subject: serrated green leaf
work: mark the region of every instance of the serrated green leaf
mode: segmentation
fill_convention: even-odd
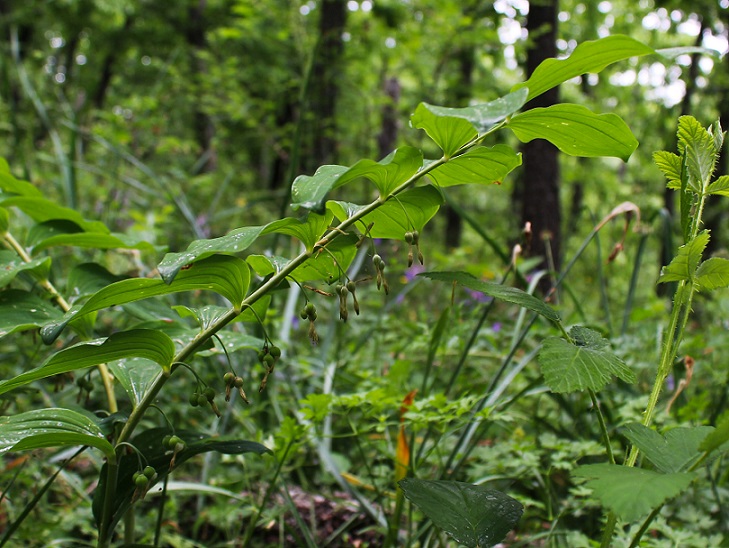
[[[424,130],[427,134],[443,151],[444,156],[448,158],[479,135],[472,123],[465,118],[442,114],[443,108],[424,103],[420,103],[411,117],[410,123],[413,128]]]
[[[678,473],[662,474],[654,471],[610,464],[582,465],[572,472],[573,476],[588,479],[587,486],[594,490],[594,496],[607,508],[611,510],[626,522],[633,522],[687,489],[695,477],[693,473]]]
[[[267,229],[268,232],[276,232],[288,235],[299,239],[310,252],[316,243],[321,239],[331,224],[332,214],[328,211],[321,215],[311,211],[304,219],[286,218],[270,223]]]
[[[461,482],[442,480],[423,480],[415,478],[407,478],[398,482],[405,496],[419,508],[438,527],[447,533],[459,543],[468,547],[491,546],[502,541],[518,522],[523,512],[523,507],[518,501],[496,490]]]
[[[0,292],[0,338],[13,333],[38,328],[48,322],[59,318],[64,314],[49,302],[31,293],[22,290],[8,289]]]
[[[706,194],[713,195],[718,195],[726,197],[729,197],[729,175],[723,175],[719,177],[707,187]]]
[[[690,116],[680,116],[678,127],[678,139],[679,149],[686,160],[686,164],[689,176],[688,184],[692,191],[698,194],[704,192],[712,176],[718,155],[714,147],[714,138],[696,119]]]
[[[348,167],[337,165],[326,165],[318,168],[313,176],[301,175],[296,178],[293,183],[291,192],[292,206],[295,210],[302,207],[321,213],[324,211],[324,201],[328,193],[332,190],[340,186],[338,181],[342,174],[348,171]]]
[[[655,467],[659,472],[666,473],[686,472],[696,461],[701,455],[698,448],[708,434],[714,431],[714,427],[704,426],[687,428],[683,427],[670,430],[663,436],[657,432],[639,423],[630,423],[621,427],[620,431],[632,444],[636,446]]]
[[[132,357],[110,362],[108,366],[115,378],[119,382],[129,398],[133,408],[137,407],[144,396],[152,385],[164,372],[160,365],[154,361],[149,359],[137,357]]]
[[[252,227],[242,227],[234,230],[222,237],[211,239],[195,240],[188,247],[186,251],[178,253],[168,253],[158,267],[161,277],[167,284],[171,283],[183,267],[216,254],[235,254],[243,251],[253,244],[257,238],[269,232],[267,225]]]
[[[552,391],[558,393],[588,390],[599,391],[615,376],[630,384],[636,382],[635,374],[609,348],[609,342],[596,332],[583,327],[575,326],[570,331],[574,344],[561,338],[552,337],[545,340],[539,353],[538,360],[546,383]]]
[[[597,40],[584,42],[577,46],[571,55],[564,59],[548,59],[542,62],[534,71],[528,80],[512,88],[516,90],[525,87],[529,89],[528,100],[540,95],[546,91],[572,78],[587,73],[598,73],[610,64],[633,57],[654,53],[653,49],[630,37],[621,35],[613,35]]]
[[[678,155],[665,151],[658,151],[653,154],[653,158],[654,162],[668,180],[668,188],[679,190],[681,189],[682,171],[682,163],[681,159]]]
[[[59,321],[47,324],[40,332],[46,344],[53,342],[72,319],[106,308],[133,302],[152,297],[186,291],[201,290],[211,290],[228,299],[234,306],[239,307],[244,299],[250,283],[250,271],[246,262],[239,258],[226,255],[215,255],[194,263],[190,268],[181,272],[172,283],[168,284],[159,279],[137,278],[126,279],[107,286],[97,292],[81,307],[72,309]]]
[[[621,118],[614,114],[595,114],[584,106],[571,104],[559,104],[544,108],[535,108],[516,115],[509,121],[508,126],[523,143],[539,138],[548,140],[564,153],[574,156],[591,157],[617,157],[627,161],[639,144],[629,128]]]
[[[691,241],[681,246],[669,265],[663,267],[657,283],[661,283],[677,281],[693,281],[696,272],[704,250],[708,244],[710,236],[708,231],[706,229],[700,233]]]
[[[135,239],[122,234],[95,232],[84,232],[82,228],[71,221],[65,220],[52,220],[35,225],[29,232],[26,244],[31,247],[34,254],[51,247],[64,246],[101,249],[135,249],[151,251],[155,251],[155,246],[143,240]]]
[[[272,452],[260,443],[228,437],[211,437],[198,432],[187,430],[177,430],[173,432],[166,428],[155,428],[140,433],[129,441],[141,454],[147,464],[156,469],[157,477],[149,487],[164,480],[167,475],[175,470],[191,458],[197,455],[210,452],[235,455],[250,453],[260,455]],[[113,531],[115,526],[132,504],[135,491],[133,475],[140,468],[136,454],[120,460],[110,525],[108,530]],[[107,464],[103,465],[99,477],[99,484],[94,493],[92,509],[98,527],[101,518],[103,502],[107,486]],[[178,435],[186,444],[186,448],[175,454],[173,467],[173,452],[163,447],[161,441],[165,435]]]
[[[529,89],[519,89],[493,101],[461,108],[442,107],[423,103],[428,111],[436,116],[459,118],[469,121],[479,134],[484,134],[516,112],[526,103]]]
[[[560,322],[560,315],[551,307],[540,299],[519,289],[498,284],[481,281],[470,274],[463,272],[434,272],[425,272],[418,275],[435,280],[447,282],[455,282],[468,288],[485,294],[504,301],[512,303],[537,313],[549,320],[555,322]]]
[[[500,181],[509,173],[521,164],[521,154],[516,152],[510,147],[506,145],[497,145],[491,148],[487,147],[476,147],[464,154],[454,158],[430,172],[428,176],[440,187],[445,187],[464,184],[489,184]]]
[[[418,149],[408,146],[404,146],[397,149],[378,162],[366,159],[357,162],[341,176],[336,186],[338,187],[360,177],[365,177],[374,183],[382,196],[387,196],[400,185],[406,181],[422,168],[423,164],[422,152]]]
[[[729,415],[726,415],[719,423],[715,429],[705,437],[699,446],[699,451],[709,452],[709,453],[717,449],[729,441]]]
[[[0,383],[0,395],[19,387],[44,378],[117,360],[132,357],[139,357],[149,359],[154,361],[164,368],[170,368],[175,350],[172,340],[166,335],[158,331],[145,329],[135,329],[116,333],[107,338],[79,344],[60,351],[51,356],[43,365]]]
[[[89,232],[110,233],[109,229],[101,222],[97,221],[87,221],[75,210],[61,206],[48,199],[39,197],[17,196],[12,197],[0,197],[0,206],[18,208],[36,222],[44,222],[52,220],[67,220],[72,222],[79,226],[85,231]]]
[[[443,197],[439,190],[431,185],[427,185],[410,189],[389,200],[382,206],[362,218],[361,226],[368,226],[373,223],[368,235],[374,238],[395,239],[403,239],[405,232],[415,230],[421,231],[425,225],[435,214],[443,203]],[[332,211],[337,218],[341,220],[351,217],[366,206],[344,202],[327,201],[327,208]]]
[[[36,258],[28,262],[23,261],[17,254],[12,251],[6,250],[0,250],[0,287],[4,287],[14,280],[16,276],[22,272],[26,272],[39,279],[47,278],[51,264],[51,257]]]
[[[10,416],[0,417],[0,454],[10,451],[21,451],[48,447],[75,446],[87,445],[99,449],[107,456],[113,456],[114,448],[107,440],[96,419],[69,409],[59,408],[47,408],[34,410]]]
[[[711,290],[729,287],[729,260],[722,258],[715,257],[708,259],[700,264],[696,271],[695,276],[696,284],[699,290]]]
[[[9,166],[7,162],[4,158],[0,158],[0,188],[4,193],[20,195],[20,196],[41,197],[43,196],[42,192],[33,185],[27,182],[18,180],[11,174]]]

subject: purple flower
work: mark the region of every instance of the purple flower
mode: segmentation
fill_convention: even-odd
[[[425,271],[425,267],[419,263],[415,263],[410,267],[405,270],[404,275],[406,281],[409,282],[413,280],[420,273]]]

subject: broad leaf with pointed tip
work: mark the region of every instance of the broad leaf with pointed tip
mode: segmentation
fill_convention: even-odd
[[[372,160],[364,159],[357,162],[345,173],[341,176],[337,187],[360,177],[365,177],[374,183],[382,196],[386,196],[411,177],[423,166],[423,158],[420,150],[410,146],[404,146],[397,149],[378,162]]]
[[[60,318],[63,313],[49,302],[31,293],[22,290],[6,289],[0,293],[0,338],[13,333],[38,328],[48,322]]]
[[[443,107],[438,107],[421,102],[411,117],[411,126],[417,129],[423,129],[428,135],[443,151],[444,157],[449,158],[464,146],[472,141],[478,136],[478,132],[472,123],[462,117],[457,117],[443,114]]]
[[[715,428],[708,426],[701,426],[688,428],[681,427],[670,430],[663,436],[657,432],[639,423],[630,423],[620,428],[621,433],[644,454],[647,459],[654,465],[659,472],[665,473],[686,472],[701,455],[699,448],[702,442]]]
[[[438,527],[447,533],[459,543],[469,547],[491,546],[502,541],[518,522],[523,512],[522,504],[499,491],[481,486],[461,482],[442,480],[425,480],[407,477],[399,482],[405,496],[419,508]]]
[[[535,139],[546,139],[567,155],[585,157],[617,157],[627,161],[638,146],[638,142],[625,122],[616,114],[595,114],[584,106],[571,104],[559,104],[544,108],[535,108],[513,116],[507,125],[521,142],[529,142]]]
[[[286,218],[273,222],[268,225],[267,231],[285,234],[299,239],[310,252],[323,236],[330,225],[332,218],[331,212],[327,212],[322,215],[311,211],[304,219]]]
[[[403,239],[405,232],[415,230],[422,231],[424,226],[435,214],[443,203],[443,197],[440,191],[432,185],[428,185],[407,190],[389,200],[385,204],[362,218],[361,226],[373,225],[368,234],[373,238],[394,239]],[[328,201],[327,206],[339,220],[348,218],[360,211],[365,206],[344,202]]]
[[[133,409],[137,407],[144,396],[152,385],[164,372],[160,365],[154,361],[149,359],[138,357],[132,357],[110,362],[108,366],[117,381],[118,380],[131,402]]]
[[[18,208],[36,222],[44,222],[52,220],[66,220],[71,221],[82,228],[85,231],[89,232],[110,233],[109,229],[101,222],[97,221],[87,221],[75,210],[61,206],[54,202],[45,198],[24,196],[6,197],[0,196],[0,206]]]
[[[548,59],[542,62],[534,71],[528,80],[515,86],[514,90],[526,87],[529,91],[528,100],[538,96],[548,90],[577,76],[587,73],[598,73],[611,64],[633,57],[654,53],[653,49],[632,38],[622,35],[613,35],[597,40],[584,42],[577,46],[571,55],[564,59]]]
[[[322,214],[324,210],[324,202],[328,193],[332,190],[341,186],[338,179],[350,169],[344,166],[336,165],[325,165],[318,168],[313,176],[304,175],[300,175],[293,182],[291,191],[292,205],[293,209],[306,208]]]
[[[0,454],[10,451],[19,451],[50,447],[73,446],[90,446],[99,449],[107,456],[113,455],[114,448],[106,438],[96,419],[69,409],[61,408],[44,408],[8,416],[0,417]]]
[[[712,257],[701,263],[695,273],[695,280],[699,290],[711,290],[729,287],[729,260],[718,257]]]
[[[159,279],[133,278],[120,281],[105,287],[96,293],[81,307],[72,309],[61,320],[47,324],[41,332],[44,341],[48,344],[54,341],[65,327],[72,319],[106,308],[133,302],[152,297],[186,291],[201,290],[209,290],[214,291],[229,300],[234,306],[239,307],[244,299],[250,283],[250,269],[245,261],[236,257],[225,255],[215,255],[194,263],[190,268],[181,272],[172,283],[168,284]]]
[[[428,176],[439,186],[444,187],[466,184],[489,184],[501,181],[505,176],[522,163],[521,154],[515,152],[510,146],[500,144],[490,148],[482,146],[476,147],[429,172]]]
[[[547,338],[543,343],[538,359],[546,383],[553,392],[561,393],[588,390],[599,391],[615,376],[630,384],[636,382],[635,374],[627,365],[610,350],[608,341],[595,331],[582,327],[574,326],[569,333],[575,343],[556,337]]]
[[[688,488],[696,476],[692,473],[672,473],[664,474],[649,470],[610,464],[582,465],[572,472],[573,476],[587,479],[587,486],[594,490],[594,496],[607,508],[611,510],[626,522],[632,522],[644,516],[670,499],[675,497]]]
[[[60,374],[110,362],[116,360],[133,357],[145,358],[155,362],[165,369],[170,367],[175,351],[174,342],[165,334],[158,331],[146,329],[134,329],[116,333],[107,338],[78,344],[55,353],[41,366],[4,381],[0,383],[0,394],[28,384],[34,381]]]
[[[100,249],[135,249],[151,251],[155,251],[155,247],[146,241],[132,238],[126,235],[100,232],[86,232],[74,222],[67,220],[51,220],[35,225],[29,232],[26,244],[32,248],[34,254],[48,248],[58,246],[65,246]]]

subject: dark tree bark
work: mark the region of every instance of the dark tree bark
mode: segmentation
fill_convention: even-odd
[[[337,163],[336,107],[339,94],[339,83],[344,45],[342,37],[346,21],[346,2],[342,0],[323,0],[320,4],[320,16],[319,23],[320,43],[312,71],[312,78],[309,115],[311,120],[311,150],[303,162],[307,171],[311,171],[324,164]]]
[[[123,54],[126,48],[126,38],[134,25],[134,16],[127,14],[122,27],[116,34],[112,41],[114,46],[109,49],[102,62],[101,72],[98,83],[92,95],[92,102],[94,107],[99,110],[103,109],[108,90],[110,86],[118,58]]]
[[[378,157],[382,158],[394,150],[397,140],[399,129],[399,121],[397,113],[397,105],[400,99],[401,89],[399,81],[396,76],[385,80],[383,87],[387,100],[382,108],[381,129],[377,137],[378,147]]]
[[[521,202],[521,218],[522,226],[530,222],[533,235],[530,253],[545,258],[540,266],[545,269],[550,266],[546,259],[550,252],[554,266],[558,271],[561,263],[561,239],[560,176],[558,150],[550,142],[538,139],[525,144],[523,150],[523,178],[515,197]],[[545,59],[556,56],[558,0],[544,0],[537,2],[531,2],[527,22],[530,44],[527,54],[526,73],[530,76],[537,66]],[[526,108],[546,107],[559,102],[559,88],[554,88],[528,102]],[[545,276],[542,289],[548,289],[550,282]]]

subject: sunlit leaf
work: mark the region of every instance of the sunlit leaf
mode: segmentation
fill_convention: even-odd
[[[689,186],[695,193],[701,193],[707,187],[712,176],[717,158],[717,152],[714,148],[714,138],[693,116],[681,116],[679,120],[677,136],[680,151],[685,158],[687,168],[689,175]]]
[[[695,281],[699,290],[710,290],[729,287],[729,260],[717,257],[713,257],[708,259],[700,264],[695,273]]]
[[[137,407],[139,403],[152,385],[164,372],[160,365],[154,361],[149,359],[137,357],[133,357],[114,361],[107,364],[115,378],[119,382],[131,401],[133,409]]]
[[[636,382],[636,377],[632,370],[610,350],[608,341],[595,331],[583,327],[575,326],[569,332],[575,344],[561,338],[551,337],[544,341],[538,356],[538,360],[546,383],[552,391],[558,393],[580,391],[587,389],[599,391],[615,376],[630,384]]]
[[[73,446],[80,446],[87,445],[98,449],[108,456],[113,455],[114,449],[98,425],[98,421],[86,415],[64,408],[46,408],[0,417],[0,454],[10,451],[19,451],[50,447]]]
[[[448,162],[429,172],[428,176],[437,184],[442,187],[466,184],[488,184],[501,181],[506,175],[521,164],[521,154],[516,152],[510,147],[506,145],[497,145],[491,148],[485,147],[477,147],[460,156],[453,158]]]
[[[13,333],[37,328],[52,320],[62,317],[62,312],[48,301],[26,291],[10,289],[0,292],[0,338]]]
[[[669,265],[663,267],[658,282],[659,283],[678,281],[692,281],[696,272],[704,250],[708,244],[710,236],[708,231],[704,230],[688,243],[680,247],[677,254],[672,260]]]
[[[446,282],[454,282],[473,290],[481,292],[485,294],[504,301],[512,303],[537,313],[549,320],[555,322],[560,322],[560,315],[550,306],[540,299],[517,288],[505,286],[500,284],[487,282],[480,280],[468,273],[464,272],[449,272],[445,271],[439,272],[433,271],[419,274],[421,276],[427,277],[431,279]]]
[[[403,239],[405,232],[415,230],[421,231],[425,225],[435,214],[443,203],[443,197],[439,190],[430,185],[410,189],[389,200],[382,206],[363,217],[361,225],[366,226],[373,225],[368,234],[374,238],[397,239]],[[328,201],[327,206],[338,219],[345,219],[359,212],[364,206],[343,202]]]
[[[287,218],[272,222],[268,226],[267,231],[282,233],[297,238],[304,244],[307,249],[311,251],[316,243],[320,240],[330,225],[332,218],[331,212],[327,212],[322,215],[314,212],[310,212],[305,219]]]
[[[81,307],[72,309],[61,321],[49,323],[42,329],[41,334],[46,343],[52,342],[72,319],[95,311],[152,297],[186,291],[201,290],[211,290],[225,297],[236,307],[242,303],[250,283],[250,270],[246,262],[239,258],[226,255],[215,255],[194,263],[190,268],[181,272],[172,283],[168,284],[159,279],[133,278],[120,281],[105,287],[96,293]]]
[[[326,165],[319,167],[313,176],[301,175],[294,180],[291,191],[292,207],[295,209],[302,207],[321,213],[324,211],[324,202],[328,193],[339,186],[338,180],[349,168],[344,166],[334,165]]]
[[[518,501],[496,490],[461,482],[441,480],[425,480],[413,478],[407,478],[398,482],[406,497],[412,502],[438,527],[447,533],[459,543],[468,547],[491,546],[503,540],[521,518],[523,507]]]
[[[135,329],[116,333],[107,338],[79,344],[60,351],[54,354],[41,366],[23,373],[0,383],[0,395],[16,388],[44,378],[117,360],[133,357],[145,358],[154,361],[165,369],[171,365],[175,350],[172,340],[166,335],[158,331],[145,329]]]
[[[658,151],[653,154],[654,162],[663,173],[668,180],[668,188],[679,190],[681,189],[682,169],[682,163],[681,159],[678,155],[665,151]]]
[[[707,194],[714,195],[718,195],[726,197],[729,197],[729,175],[723,175],[719,177],[707,187]]]
[[[450,157],[462,147],[470,142],[478,136],[478,132],[472,123],[462,117],[456,117],[442,114],[442,107],[435,107],[426,103],[421,103],[411,117],[411,126],[417,129],[423,129],[428,135],[443,151],[445,157]]]
[[[674,473],[664,474],[649,470],[609,464],[582,465],[572,472],[573,476],[589,479],[586,485],[594,491],[594,495],[602,504],[627,522],[633,522],[687,489],[695,477],[693,473]]]
[[[685,472],[701,456],[699,449],[701,443],[715,428],[707,426],[673,428],[666,432],[665,436],[639,423],[630,423],[620,428],[621,433],[627,437],[645,456],[656,468],[660,472],[664,473]]]
[[[535,139],[546,139],[566,154],[585,157],[617,157],[627,161],[639,144],[624,121],[616,114],[595,114],[584,106],[571,104],[558,104],[545,108],[535,108],[516,115],[509,121],[508,126],[521,142],[529,142]]]
[[[416,173],[424,165],[421,150],[408,146],[404,146],[397,149],[380,161],[376,162],[368,159],[360,160],[341,176],[338,186],[360,177],[365,177],[373,182],[382,196],[386,196]]]
[[[584,42],[577,46],[570,56],[564,59],[548,59],[542,62],[534,71],[528,80],[514,87],[515,90],[525,87],[529,90],[528,100],[540,95],[546,91],[577,76],[588,73],[598,73],[611,64],[629,58],[654,53],[653,49],[628,36],[620,35],[613,35],[597,40]]]

